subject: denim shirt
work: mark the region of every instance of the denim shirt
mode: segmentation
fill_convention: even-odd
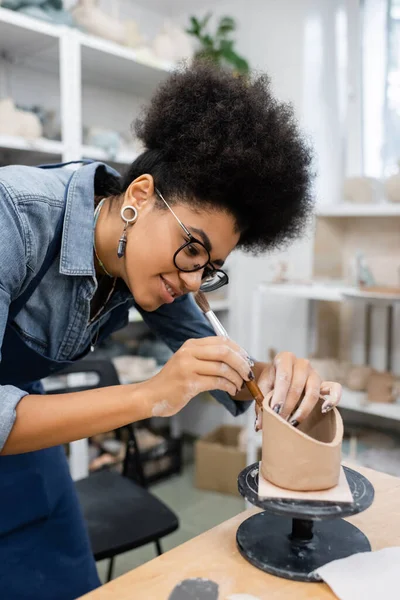
[[[102,163],[95,162],[78,167],[74,172],[68,166],[50,169],[22,166],[7,166],[0,169],[0,345],[2,342],[10,303],[21,294],[41,267],[62,211],[67,184],[71,177],[67,194],[60,255],[50,268],[15,320],[19,331],[27,344],[41,354],[55,360],[75,360],[86,349],[95,333],[110,317],[111,311],[122,304],[126,308],[123,319],[115,325],[115,330],[127,324],[129,308],[136,307],[151,330],[175,352],[188,339],[214,335],[213,330],[190,295],[183,296],[153,312],[147,312],[136,305],[133,297],[125,285],[116,291],[100,319],[89,325],[91,300],[97,288],[93,255],[95,174],[100,167],[109,173],[118,176],[117,172]],[[27,393],[12,385],[0,386],[0,450],[3,446],[15,421],[17,403]],[[234,401],[226,392],[214,391],[212,395],[234,415],[242,414],[250,402]]]

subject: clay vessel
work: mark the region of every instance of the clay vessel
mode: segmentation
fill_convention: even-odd
[[[377,202],[380,194],[380,183],[378,179],[370,177],[350,177],[345,180],[343,187],[343,193],[345,201],[347,202],[359,204],[368,204]]]
[[[346,387],[354,391],[367,391],[368,381],[370,376],[372,372],[372,368],[368,366],[360,365],[351,365],[348,371],[345,382]]]
[[[264,478],[279,487],[291,490],[302,491],[312,491],[328,489],[338,484],[341,464],[341,449],[343,434],[343,424],[339,411],[335,408],[325,414],[321,414],[322,398],[316,405],[307,419],[296,429],[271,409],[270,404],[272,392],[264,400],[263,406],[262,451],[262,463],[261,468]]]
[[[368,402],[377,403],[390,403],[395,402],[396,398],[394,393],[395,377],[393,373],[389,372],[380,372],[373,370],[368,381],[367,392]]]

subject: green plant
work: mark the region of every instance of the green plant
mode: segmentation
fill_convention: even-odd
[[[213,14],[209,13],[201,20],[193,16],[190,17],[191,27],[186,30],[188,34],[193,35],[200,43],[200,49],[196,52],[195,57],[199,59],[206,59],[212,61],[220,66],[229,66],[239,74],[249,74],[249,64],[244,58],[237,54],[234,48],[235,41],[231,39],[231,35],[236,29],[236,23],[233,18],[226,16],[221,18],[218,23],[214,36],[207,30],[207,26],[212,15]]]

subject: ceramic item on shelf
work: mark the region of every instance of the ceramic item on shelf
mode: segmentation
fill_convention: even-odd
[[[285,261],[279,261],[278,265],[274,265],[275,274],[274,275],[272,279],[272,283],[284,283],[288,281],[288,275],[287,277],[288,267],[288,263]]]
[[[351,365],[347,373],[344,383],[350,390],[357,391],[367,391],[368,381],[372,371],[372,368],[368,366],[358,365]]]
[[[0,99],[0,134],[14,136],[20,136],[29,139],[35,139],[42,136],[42,127],[39,119],[35,114],[25,111],[16,109],[13,99],[9,98]]]
[[[113,18],[98,8],[98,0],[78,0],[77,4],[71,11],[74,19],[78,26],[92,34],[118,43],[123,44],[125,39],[125,27],[123,23]]]
[[[124,44],[129,47],[136,48],[143,44],[144,39],[139,30],[138,24],[133,19],[128,19],[125,23],[125,27]]]
[[[400,287],[398,286],[375,285],[370,286],[363,286],[362,290],[370,294],[376,294],[376,296],[382,295],[389,296],[387,295],[396,296],[400,296]]]
[[[79,0],[77,4],[71,11],[77,25],[92,34],[117,43],[134,47],[138,46],[143,41],[138,29],[136,22],[130,19],[122,21],[106,13],[98,7],[98,0]]]
[[[343,434],[343,424],[339,411],[335,408],[325,414],[321,413],[322,399],[318,402],[307,419],[297,428],[291,425],[271,409],[270,404],[272,392],[265,397],[263,405],[262,453],[262,462],[261,467],[264,478],[276,486],[290,490],[303,491],[312,491],[328,489],[338,484],[341,465],[341,450]]]
[[[178,25],[169,20],[166,20],[163,25],[161,30],[155,38],[152,45],[153,50],[156,56],[161,60],[172,62],[178,62],[184,59],[192,59],[194,52],[192,41],[189,35]]]
[[[395,401],[396,397],[394,392],[395,380],[395,376],[390,372],[381,372],[373,370],[370,375],[368,382],[367,391],[368,402],[375,403],[391,403]]]
[[[116,156],[120,148],[121,142],[121,137],[118,132],[97,127],[89,127],[85,132],[84,140],[86,144],[100,148],[106,152],[107,156],[111,159],[115,159]]]
[[[369,204],[377,202],[380,195],[381,185],[378,179],[370,177],[351,177],[346,179],[343,185],[343,193],[345,201],[347,202],[359,204]]]
[[[16,107],[19,110],[26,111],[35,114],[39,119],[42,126],[42,135],[47,139],[61,141],[61,126],[55,110],[49,110],[39,105],[31,105],[29,106],[17,104]]]
[[[49,22],[70,26],[74,26],[73,20],[69,12],[64,9],[62,0],[4,0],[2,4],[1,0],[0,3],[5,8],[23,13],[29,16]]]
[[[399,172],[393,175],[387,179],[384,183],[384,188],[387,199],[391,202],[396,203],[400,203],[400,160],[398,163],[399,168]]]
[[[335,358],[310,358],[310,362],[312,367],[316,370],[323,381],[336,381],[342,384],[346,376],[347,371],[349,367],[349,363],[346,363]]]
[[[400,399],[400,379],[398,378],[396,378],[393,385],[392,392],[395,400],[393,401],[398,402]]]
[[[365,257],[364,253],[358,250],[355,257],[355,284],[359,287],[372,286],[376,285],[375,279]]]

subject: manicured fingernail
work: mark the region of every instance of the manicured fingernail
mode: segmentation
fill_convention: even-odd
[[[334,408],[332,404],[327,404],[322,406],[321,411],[324,415],[325,414]]]
[[[295,419],[292,420],[288,423],[294,427],[298,427],[299,423],[300,422]]]
[[[252,381],[256,378],[255,377],[254,373],[250,370],[248,374],[248,377],[250,381]]]
[[[282,406],[282,404],[276,404],[273,408],[274,412],[277,414],[279,414],[281,410]]]
[[[248,357],[248,361],[249,365],[251,368],[254,367],[255,363],[250,357]]]

